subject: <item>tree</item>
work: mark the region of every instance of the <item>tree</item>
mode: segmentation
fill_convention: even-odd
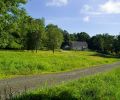
[[[117,43],[119,55],[120,55],[120,35],[118,35],[118,42]]]
[[[76,33],[72,33],[74,34],[70,34],[70,41],[77,41],[77,37]]]
[[[103,42],[104,42],[101,34],[94,36],[90,39],[89,44],[89,48],[93,50],[99,51],[103,51]]]
[[[96,50],[98,51],[106,54],[111,53],[113,52],[113,48],[114,36],[107,34],[99,34],[95,36],[94,36],[90,39],[89,46],[91,49]]]
[[[58,28],[58,26],[51,24],[50,24],[46,26],[46,30],[47,40],[47,47],[48,49],[53,51],[53,54],[55,49],[60,49],[61,45],[63,41],[63,33],[62,35],[61,30],[62,29]]]
[[[27,28],[28,32],[26,36],[26,40],[27,38],[26,42],[26,46],[28,50],[36,50],[36,53],[38,49],[40,49],[42,43],[43,35],[45,30],[44,19],[37,19],[29,18],[28,23],[28,30]]]
[[[79,41],[83,41],[88,42],[90,38],[90,36],[85,32],[80,32],[82,33],[77,33],[77,40]]]
[[[4,32],[5,33],[0,34],[0,48],[6,48],[6,46],[7,46],[9,42],[9,38],[8,34]]]
[[[104,43],[103,48],[105,53],[112,53],[113,52],[113,48],[114,36],[107,34],[103,34],[102,37],[103,35]]]
[[[64,40],[63,41],[61,48],[64,48],[64,46],[69,45],[70,45],[70,37],[69,33],[65,30],[63,32],[62,30]]]
[[[39,45],[39,34],[36,30],[35,32],[29,32],[27,35],[27,49],[30,50],[36,50],[36,53]]]
[[[22,17],[24,16],[22,15],[26,15],[25,11],[22,7],[21,5],[26,3],[26,0],[10,0],[12,1],[6,0],[1,0],[0,3],[0,35],[1,35],[0,39],[0,43],[2,46],[0,46],[2,48],[11,48],[11,45],[13,49],[14,47],[13,43],[14,44],[18,44],[16,40],[12,34],[14,33],[18,33],[15,31],[20,28],[18,28],[19,26],[18,20]],[[3,39],[4,41],[4,43],[1,42]],[[12,43],[11,41],[12,38]]]
[[[116,54],[119,54],[120,52],[120,35],[119,35],[115,37],[113,45],[113,49]]]

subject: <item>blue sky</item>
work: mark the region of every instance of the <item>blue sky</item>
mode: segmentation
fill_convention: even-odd
[[[93,35],[101,33],[109,33],[115,35],[119,34],[120,30],[120,0],[28,0],[28,2],[25,7],[29,15],[30,15],[35,18],[39,18],[44,17],[46,20],[46,24],[52,23],[57,25],[61,28],[66,30],[71,33],[78,32],[83,32],[83,31],[88,33],[91,35]]]

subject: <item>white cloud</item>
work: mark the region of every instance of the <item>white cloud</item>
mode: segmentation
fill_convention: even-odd
[[[90,16],[85,16],[83,19],[83,21],[88,22],[90,21]]]
[[[98,12],[96,8],[96,11],[94,10],[95,8],[92,6],[85,4],[81,10],[80,12],[83,14],[92,15],[101,15],[103,13],[99,11]]]
[[[100,6],[100,10],[105,13],[110,14],[120,14],[120,0],[108,0],[105,4],[101,5]]]
[[[92,7],[88,5],[84,5],[83,8],[85,11],[89,11],[92,10]]]
[[[81,13],[85,13],[90,11],[91,9],[92,11],[92,7],[86,4],[82,6],[84,7],[81,9]]]
[[[111,14],[120,14],[120,0],[106,0],[108,1],[102,4],[99,4],[96,6],[84,5],[82,9],[81,8],[81,13],[88,15],[98,15]]]
[[[46,6],[55,6],[59,7],[67,5],[69,0],[49,0],[46,4]]]

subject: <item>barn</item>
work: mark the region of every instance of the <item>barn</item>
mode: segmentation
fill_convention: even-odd
[[[87,50],[88,49],[88,45],[87,42],[82,42],[76,41],[72,41],[71,44],[71,49],[74,50]]]

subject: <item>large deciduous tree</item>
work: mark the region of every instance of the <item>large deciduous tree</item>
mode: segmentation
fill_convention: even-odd
[[[98,51],[103,51],[103,42],[104,42],[101,34],[94,36],[90,39],[89,44],[90,49]]]
[[[90,48],[94,50],[96,50],[103,53],[112,53],[113,52],[113,48],[114,36],[107,34],[100,34],[95,36],[94,36],[90,39],[89,43],[90,41],[89,46]]]
[[[77,40],[79,41],[83,41],[88,42],[90,38],[90,36],[85,32],[80,32],[82,33],[77,33]]]
[[[29,50],[36,50],[36,53],[38,49],[40,49],[42,44],[43,38],[44,33],[45,29],[44,19],[37,19],[29,18],[27,26],[28,26],[28,30],[27,28],[28,32],[26,36],[26,48]]]
[[[65,29],[63,32],[62,30],[64,40],[61,47],[63,49],[65,49],[66,44],[68,47],[70,45],[70,35]],[[68,48],[68,49],[69,49],[70,48]]]
[[[51,24],[50,24],[46,26],[46,30],[47,42],[47,48],[53,51],[53,54],[55,49],[60,49],[61,45],[63,41],[63,33],[62,35],[61,30],[62,29],[58,28],[58,26]]]
[[[119,35],[115,37],[113,45],[113,49],[115,53],[120,55],[120,35]]]
[[[18,20],[19,20],[24,16],[26,15],[25,10],[21,7],[23,6],[21,5],[26,3],[26,0],[0,0],[0,48],[18,48],[20,47],[19,43],[20,45],[20,42],[18,38],[14,37],[15,33],[16,34],[18,35],[17,30],[19,29],[19,25]],[[14,32],[14,36],[13,34]]]

